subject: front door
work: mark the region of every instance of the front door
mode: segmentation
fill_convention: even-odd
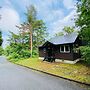
[[[49,59],[52,55],[52,47],[49,46],[47,49],[47,54]]]

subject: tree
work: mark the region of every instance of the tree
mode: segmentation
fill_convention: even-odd
[[[29,35],[28,39],[28,43],[30,46],[29,47],[31,51],[31,56],[32,58],[32,54],[33,44],[32,46],[33,42],[33,37],[32,39],[33,35],[33,30],[35,25],[34,24],[36,20],[36,10],[34,6],[32,5],[28,7],[27,8],[27,13],[26,14],[27,18],[27,22],[25,22],[22,24],[20,25],[22,26],[15,26],[18,27],[21,31],[21,35],[23,38],[25,34],[26,36],[26,33],[28,37]],[[24,37],[23,39],[24,42]],[[27,32],[28,32],[28,33],[27,34]]]
[[[81,46],[80,49],[82,55],[81,59],[82,57],[82,61],[83,60],[88,64],[86,65],[90,65],[90,46]]]
[[[31,6],[27,7],[27,13],[26,14],[28,23],[33,24],[36,19],[37,12],[34,6],[33,5],[29,5]]]
[[[0,57],[2,55],[4,51],[2,47],[3,40],[2,37],[2,32],[0,30]]]
[[[9,41],[10,45],[12,45],[14,43],[15,44],[21,41],[19,40],[21,39],[19,35],[15,34],[14,33],[10,31],[9,33],[10,33],[8,41]]]
[[[74,32],[76,32],[74,28],[72,27],[66,26],[64,27],[62,32],[55,33],[55,36],[63,36],[65,34],[70,34]]]
[[[76,26],[80,28],[80,35],[83,40],[87,42],[88,45],[90,45],[90,0],[82,0],[78,2],[77,5],[78,11],[77,9],[78,17],[76,20]]]
[[[4,51],[2,47],[3,40],[2,37],[2,33],[0,29],[0,57],[2,55]],[[1,16],[0,14],[0,18],[1,20]],[[0,8],[1,10],[1,6]]]
[[[0,47],[2,45],[3,41],[2,36],[2,32],[0,30]]]
[[[12,35],[10,35],[8,40],[10,44],[5,50],[7,56],[8,54],[9,58],[9,59],[13,59],[14,57],[14,59],[27,58],[32,57],[33,54],[34,56],[38,55],[38,51],[36,50],[38,50],[38,46],[42,44],[45,40],[45,38],[47,34],[45,23],[41,20],[38,20],[36,17],[35,11],[36,12],[33,6],[31,6],[27,11],[27,21],[21,24],[19,25],[21,26],[15,26],[19,28],[19,32],[20,33],[16,34],[12,32],[9,33]],[[33,52],[32,49],[32,45],[33,47]]]
[[[5,56],[6,54],[9,58],[10,59],[17,59],[24,58],[22,59],[27,58],[29,58],[31,55],[29,48],[29,47],[26,42],[26,41],[23,42],[23,39],[21,38],[25,38],[24,40],[26,40],[26,38],[25,36],[23,37],[20,35],[20,32],[18,35],[12,32],[9,33],[12,35],[10,35],[8,40],[10,44],[8,44],[10,45],[6,47],[5,52]]]
[[[0,18],[1,20],[1,16],[0,14]],[[1,10],[1,6],[0,8]]]
[[[48,35],[46,29],[45,22],[44,24],[43,20],[38,20],[37,17],[37,12],[34,6],[32,4],[31,6],[27,8],[27,14],[26,12],[27,18],[27,22],[25,22],[29,24],[30,25],[26,27],[29,27],[30,39],[31,52],[32,52],[32,48],[35,50],[39,49],[37,47],[42,44],[43,44],[44,40],[45,42],[45,37]]]
[[[46,36],[48,36],[48,32],[47,34],[45,23],[41,20],[36,20],[34,24],[33,33],[33,47],[34,49],[38,49],[38,46],[43,44],[45,41]]]
[[[63,36],[65,34],[63,32],[59,32],[54,35],[56,36]]]
[[[2,47],[0,45],[0,57],[4,52],[4,51]]]
[[[78,1],[77,6],[78,10],[77,8],[78,18],[76,20],[76,26],[80,28],[80,36],[83,41],[86,42],[86,45],[80,48],[82,56],[82,60],[83,58],[85,62],[86,61],[90,66],[90,0],[80,0],[82,1]]]
[[[75,31],[73,27],[71,27],[65,26],[63,29],[63,30],[66,34],[70,34]]]
[[[2,33],[0,29],[0,47],[2,44],[3,40],[2,37]],[[1,20],[1,16],[0,14],[0,18]],[[1,10],[1,6],[0,8]]]

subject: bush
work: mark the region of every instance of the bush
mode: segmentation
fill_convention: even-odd
[[[4,51],[4,55],[8,56],[13,53],[13,48],[12,50],[11,46],[7,46]]]
[[[33,50],[32,55],[32,57],[37,57],[38,55],[38,51],[37,50]]]
[[[30,50],[26,50],[22,49],[20,55],[21,53],[21,58],[29,58],[31,55]]]
[[[81,57],[89,66],[90,64],[90,46],[81,46],[80,49],[82,57]]]
[[[22,59],[29,58],[31,55],[31,53],[29,47],[25,45],[19,44],[14,44],[10,46],[7,46],[5,49],[5,55],[8,56],[8,59]],[[32,54],[32,57],[34,57],[38,56],[38,50],[33,50]]]
[[[13,60],[14,59],[19,59],[20,57],[20,55],[18,53],[14,52],[11,54]]]
[[[7,57],[8,55],[8,59],[17,59],[24,58],[22,59],[26,58],[29,58],[31,55],[30,50],[27,48],[25,48],[19,44],[18,45],[8,46],[5,48],[5,53],[4,53]]]
[[[4,51],[2,47],[0,45],[0,57],[4,52]]]

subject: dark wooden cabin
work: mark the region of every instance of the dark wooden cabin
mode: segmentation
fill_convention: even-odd
[[[79,58],[80,58],[80,52],[77,48],[81,45],[81,41],[78,36],[78,33],[75,32],[73,33],[62,36],[58,36],[51,39],[47,41],[41,46],[39,48],[39,57],[44,58],[46,57],[44,56],[51,57],[55,57],[53,58],[60,60],[58,59],[62,60],[60,59],[64,60],[68,60],[73,61]]]

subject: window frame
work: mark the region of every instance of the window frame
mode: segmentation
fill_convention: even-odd
[[[64,49],[64,51],[61,50],[62,45],[61,47],[60,45],[60,52],[63,53],[70,53],[70,46],[68,45],[63,45]],[[66,46],[68,46],[69,51],[66,51]]]
[[[60,48],[60,52],[63,52],[65,51],[62,51],[61,47],[62,47],[61,45]],[[63,46],[63,47],[64,47],[65,46]]]

